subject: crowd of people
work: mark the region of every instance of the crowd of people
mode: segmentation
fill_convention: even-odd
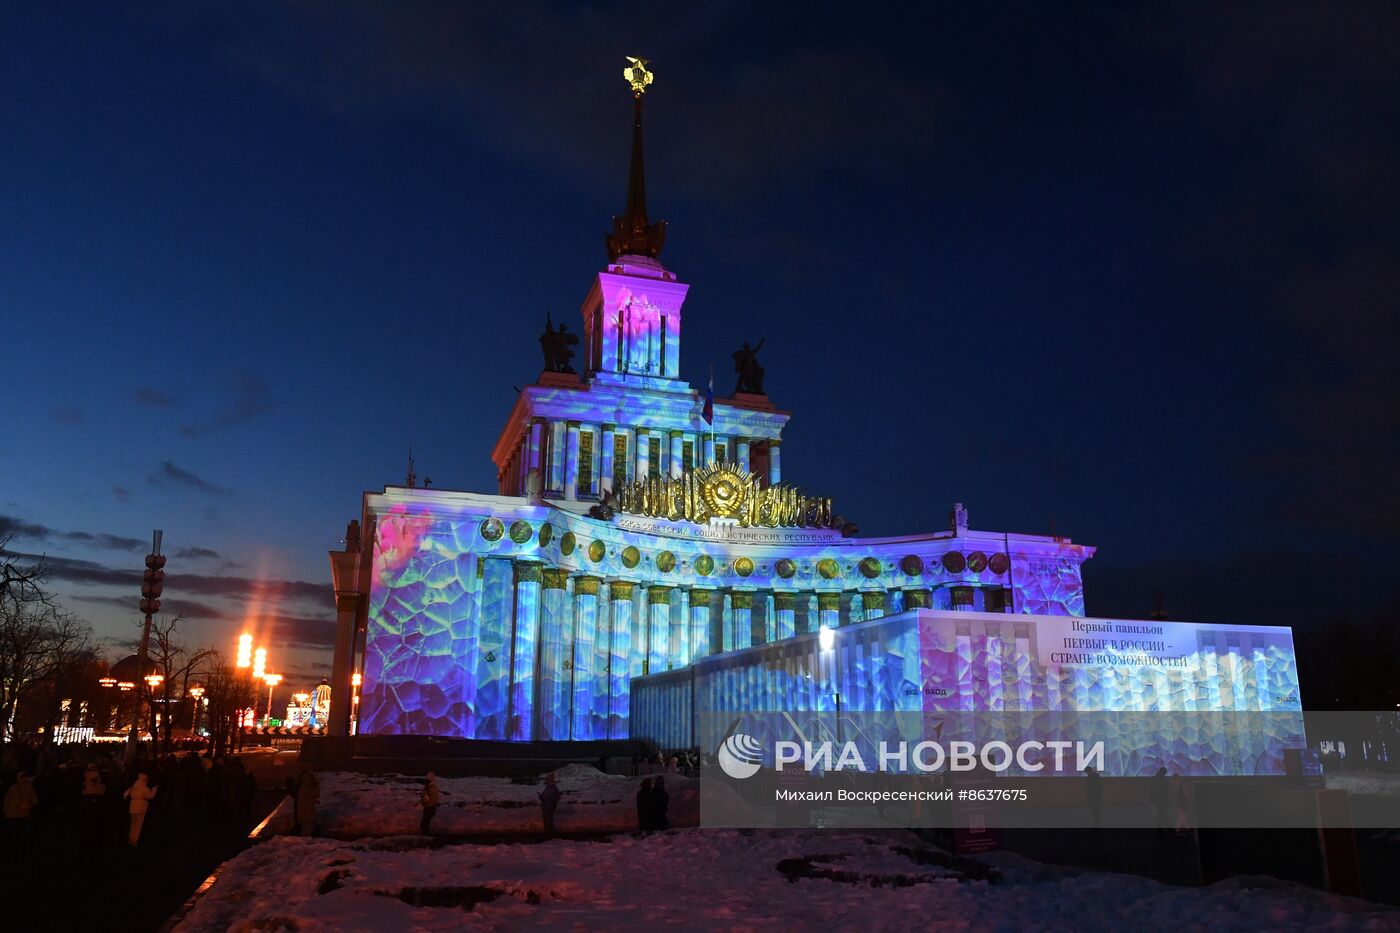
[[[238,758],[192,752],[152,756],[144,746],[130,757],[125,745],[95,745],[29,746],[12,743],[0,757],[0,797],[3,801],[5,839],[8,843],[29,841],[36,820],[74,823],[80,851],[93,852],[114,845],[139,846],[150,822],[176,823],[195,813],[250,820],[258,782]]]
[[[632,763],[634,775],[664,774],[677,774],[693,777],[698,776],[698,771],[701,765],[710,761],[709,756],[703,756],[697,749],[677,749],[673,750],[659,750],[651,754],[634,756]]]

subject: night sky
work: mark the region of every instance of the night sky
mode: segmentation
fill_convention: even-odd
[[[683,329],[682,375],[730,391],[734,347],[761,338],[771,400],[793,414],[783,449],[784,477],[835,501],[869,535],[944,529],[951,502],[966,502],[974,528],[1066,535],[1100,549],[1084,571],[1090,615],[1145,616],[1160,588],[1171,618],[1316,626],[1340,614],[1366,619],[1400,600],[1400,324],[1400,8],[1384,4],[1151,7],[1129,12],[1005,3],[992,12],[930,7],[612,4],[572,9],[523,0],[487,13],[452,4],[192,4],[10,8],[0,29],[0,317],[6,429],[0,433],[0,527],[15,552],[50,555],[55,590],[114,644],[135,634],[138,571],[153,527],[165,529],[167,610],[184,612],[189,639],[228,647],[247,616],[273,646],[272,668],[310,679],[328,667],[333,613],[327,560],[366,491],[403,481],[409,444],[436,487],[495,492],[490,451],[516,394],[540,372],[538,337],[546,313],[578,330],[578,305],[606,259],[602,235],[623,206],[631,112],[623,55],[651,58],[657,80],[646,102],[649,208],[671,224],[662,261],[691,286]]]

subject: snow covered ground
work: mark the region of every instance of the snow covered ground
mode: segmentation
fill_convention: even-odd
[[[421,811],[418,801],[424,783],[421,777],[332,772],[317,774],[322,785],[316,823],[319,833],[345,838],[417,833]],[[439,778],[440,804],[431,829],[438,834],[456,834],[480,832],[539,832],[543,829],[538,797],[542,785],[519,784],[503,778]],[[637,829],[636,798],[642,779],[604,774],[587,765],[570,765],[555,772],[561,795],[555,821],[559,831],[619,832]],[[697,782],[675,775],[665,775],[672,825],[696,825],[698,821]]]
[[[905,831],[851,832],[686,829],[651,835],[621,834],[599,841],[550,841],[537,844],[427,846],[424,837],[391,837],[353,841],[282,836],[248,850],[224,866],[217,881],[178,928],[181,932],[284,929],[316,931],[498,929],[544,926],[586,930],[609,928],[702,930],[762,928],[900,930],[936,925],[954,929],[1035,930],[1129,929],[1133,930],[1400,929],[1400,912],[1366,902],[1341,898],[1271,879],[1238,879],[1201,889],[1174,887],[1136,876],[1053,868],[1005,854],[987,860],[994,868],[957,862]]]
[[[588,930],[625,925],[698,930],[820,927],[907,930],[911,925],[1024,930],[1049,929],[1400,929],[1400,911],[1267,878],[1235,879],[1206,888],[1177,888],[1140,877],[1046,866],[1008,853],[958,861],[906,831],[726,830],[677,829],[663,834],[635,834],[635,795],[641,779],[604,775],[586,766],[571,766],[556,773],[562,795],[557,821],[560,829],[615,833],[603,839],[493,845],[444,845],[417,834],[421,780],[397,775],[323,774],[318,828],[338,838],[277,837],[248,850],[223,866],[214,885],[178,927],[181,931],[281,929],[314,930],[444,930],[462,927],[501,929],[542,926]],[[436,833],[535,833],[541,829],[536,786],[489,778],[441,779]],[[667,776],[673,824],[695,822],[696,782]],[[289,828],[289,808],[283,807],[272,829]]]

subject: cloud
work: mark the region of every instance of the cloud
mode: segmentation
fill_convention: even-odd
[[[81,545],[102,549],[128,551],[139,550],[145,545],[142,540],[118,535],[80,531],[61,531],[39,523],[30,522],[10,515],[0,515],[0,539],[12,536],[19,539],[51,543],[65,543]]]
[[[180,433],[187,437],[197,437],[253,419],[271,410],[272,406],[270,389],[264,382],[248,374],[242,374],[232,379],[232,398],[208,421],[186,423],[181,426]]]
[[[112,487],[112,495],[118,501],[124,503],[129,503],[132,499],[132,492],[127,488],[120,485],[116,485]]]
[[[162,461],[160,468],[150,474],[147,479],[150,485],[160,487],[181,487],[210,495],[225,496],[230,494],[229,490],[206,480],[194,473],[179,467],[171,461]]]
[[[211,549],[199,547],[181,547],[176,550],[174,556],[179,559],[189,559],[193,560],[204,559],[222,559],[222,555]]]
[[[133,396],[138,403],[146,406],[158,408],[168,408],[173,406],[175,402],[174,398],[166,392],[158,388],[147,386],[140,386],[133,390]]]
[[[278,648],[305,648],[322,649],[334,646],[336,621],[331,614],[296,615],[273,612],[258,616],[255,623],[260,641]],[[167,595],[162,597],[162,614],[171,617],[179,616],[189,621],[227,623],[241,627],[247,621],[240,607],[221,608],[210,603],[181,596],[173,597]],[[70,597],[78,602],[115,608],[129,612],[134,619],[139,613],[139,595],[134,593],[129,597],[106,595],[80,594]],[[238,630],[231,627],[230,632]]]
[[[84,420],[84,413],[79,409],[72,407],[63,406],[54,409],[52,413],[53,420],[58,424],[69,425],[74,425],[81,424]]]
[[[255,599],[263,603],[275,604],[283,600],[304,600],[321,603],[331,599],[330,583],[225,575],[198,574],[182,572],[177,564],[167,564],[164,593],[171,598],[180,598],[184,594],[219,597],[243,600]],[[48,556],[42,558],[46,561],[51,579],[83,584],[108,585],[139,588],[144,567],[116,568],[88,560]],[[39,559],[43,555],[16,553],[21,559]]]

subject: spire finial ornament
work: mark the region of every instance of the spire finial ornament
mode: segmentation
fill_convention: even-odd
[[[623,71],[624,78],[629,84],[636,98],[640,98],[645,92],[648,86],[653,83],[654,75],[647,67],[648,61],[643,59],[629,56],[626,59],[629,64]]]
[[[629,56],[623,74],[634,94],[634,125],[626,209],[624,215],[613,217],[614,229],[606,238],[609,261],[616,261],[620,256],[632,255],[656,259],[664,243],[667,222],[650,223],[647,216],[643,152],[642,107],[643,95],[654,80],[654,75],[647,67],[648,62],[643,59]]]

